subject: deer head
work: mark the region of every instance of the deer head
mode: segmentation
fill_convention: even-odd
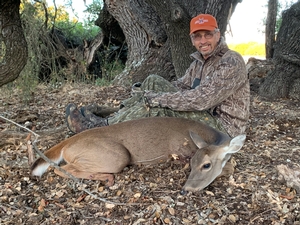
[[[230,158],[232,154],[238,152],[242,147],[246,138],[246,135],[240,135],[226,141],[220,145],[208,145],[200,136],[193,132],[190,132],[190,136],[193,141],[199,149],[191,159],[191,171],[189,176],[183,188],[184,191],[196,191],[201,190],[208,186],[214,179],[222,173],[222,170],[226,163]]]

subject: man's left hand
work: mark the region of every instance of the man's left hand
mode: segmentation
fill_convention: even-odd
[[[146,92],[145,91],[144,96],[145,105],[150,108],[159,107],[161,107],[159,101],[154,98],[160,95],[160,94],[152,92]]]

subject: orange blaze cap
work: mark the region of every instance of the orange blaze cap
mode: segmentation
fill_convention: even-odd
[[[191,34],[199,30],[207,30],[211,31],[217,29],[218,27],[216,19],[212,15],[208,14],[201,14],[193,18],[192,19],[190,22],[190,34]]]

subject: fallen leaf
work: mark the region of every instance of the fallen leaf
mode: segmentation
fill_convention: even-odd
[[[176,154],[171,154],[171,156],[174,160],[178,160],[179,158],[180,157]]]
[[[166,224],[172,223],[171,222],[169,218],[165,218],[164,221]]]
[[[206,191],[204,192],[208,195],[214,196],[214,193],[210,191]]]
[[[134,196],[134,198],[140,198],[141,194],[142,193],[136,193]]]
[[[175,209],[174,208],[170,208],[169,206],[168,210],[170,214],[174,216],[175,214]]]
[[[82,201],[83,199],[84,201],[84,199],[87,195],[88,194],[83,194],[78,198],[77,198],[76,202],[78,202],[78,203]]]
[[[228,218],[231,222],[235,223],[236,221],[236,217],[233,215],[229,215]]]
[[[107,209],[111,209],[115,207],[117,205],[110,203],[106,203],[105,206]]]
[[[63,209],[65,208],[64,205],[63,205],[59,203],[55,202],[55,206],[56,205]]]
[[[41,199],[40,203],[38,207],[38,211],[43,212],[44,210],[45,205],[46,207],[46,203],[45,199]]]
[[[295,196],[291,196],[281,195],[280,193],[279,197],[282,198],[284,198],[288,200],[292,200]]]

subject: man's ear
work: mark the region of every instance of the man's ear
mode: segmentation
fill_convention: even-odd
[[[217,33],[218,43],[220,41],[221,35],[219,30]]]
[[[193,38],[190,36],[191,41],[193,46],[195,46],[194,43]]]

